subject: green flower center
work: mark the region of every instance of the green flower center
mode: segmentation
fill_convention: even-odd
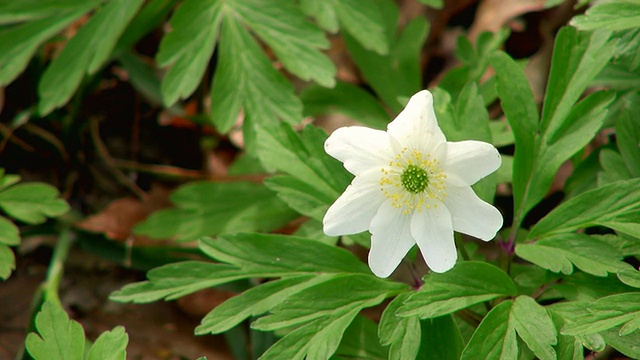
[[[404,170],[400,176],[402,185],[408,192],[416,194],[423,192],[428,186],[429,181],[428,176],[425,170],[420,167],[413,165],[408,165]]]

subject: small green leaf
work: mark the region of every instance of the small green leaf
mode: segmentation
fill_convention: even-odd
[[[31,333],[27,336],[26,343],[26,347],[31,356],[38,360],[82,360],[84,356],[84,345],[85,341],[84,332],[80,324],[71,320],[63,309],[51,302],[45,302],[36,317],[35,322],[38,333]]]
[[[310,86],[304,89],[300,95],[304,105],[304,116],[316,116],[322,114],[334,114],[338,113],[349,117],[369,127],[380,129],[386,129],[386,126],[390,120],[389,116],[385,110],[371,94],[360,88],[348,83],[342,82],[338,82],[333,89],[329,89],[318,86]]]
[[[20,241],[20,233],[18,227],[8,219],[0,216],[0,243],[13,246],[15,245],[19,245]]]
[[[403,317],[397,316],[396,313],[402,305],[412,294],[411,292],[405,292],[400,294],[392,301],[389,304],[382,315],[378,329],[381,344],[385,346],[390,346],[389,351],[390,359],[415,359],[419,351],[421,339],[421,332],[420,321],[417,316]]]
[[[38,110],[41,115],[45,115],[66,103],[72,96],[79,86],[85,74],[95,74],[108,59],[119,37],[143,3],[143,0],[112,0],[102,6],[68,43],[43,74],[38,87],[40,101],[38,105]]]
[[[510,277],[500,269],[490,264],[482,262],[467,262],[458,263],[451,271],[440,274],[433,273],[425,277],[425,283],[420,290],[412,295],[399,309],[397,314],[401,316],[418,316],[422,318],[433,318],[452,313],[478,303],[502,296],[513,296],[517,294],[517,289]]]
[[[15,268],[15,256],[11,248],[4,244],[0,244],[0,278],[4,280],[8,279],[12,272]]]
[[[463,351],[461,359],[464,360],[502,359],[507,360],[518,358],[518,348],[516,334],[512,324],[508,321],[513,301],[509,300],[501,303],[492,309],[484,318],[474,333],[467,345]]]
[[[623,256],[618,250],[604,242],[587,235],[575,233],[568,233],[547,237],[532,244],[517,244],[515,253],[522,258],[551,271],[571,274],[574,266],[587,273],[597,276],[607,276],[608,272],[615,273],[628,268],[628,264],[621,261]]]
[[[88,360],[126,360],[126,347],[128,343],[128,337],[123,326],[116,326],[113,330],[104,332],[98,337],[93,345],[92,345],[86,358]]]
[[[640,27],[640,2],[633,0],[615,0],[609,2],[597,3],[586,11],[585,15],[578,15],[571,20],[570,24],[581,30],[591,30],[604,29],[614,31]]]
[[[69,209],[67,202],[59,198],[59,194],[57,189],[50,185],[41,183],[27,183],[13,186],[0,192],[0,207],[10,216],[18,220],[31,224],[36,224],[44,222],[47,217],[54,217],[66,213]]]
[[[640,225],[637,220],[640,215],[640,179],[621,181],[588,191],[570,199],[556,208],[536,224],[529,233],[528,238],[533,239],[573,231],[585,227],[600,225],[635,236],[640,238]]]
[[[217,183],[211,182],[192,182],[181,187],[171,195],[171,200],[178,207],[157,211],[134,229],[136,233],[156,238],[175,238],[181,241],[188,241],[195,240],[203,236],[211,236],[223,233],[262,231],[268,231],[276,229],[287,223],[296,216],[273,192],[260,185],[247,182]]]

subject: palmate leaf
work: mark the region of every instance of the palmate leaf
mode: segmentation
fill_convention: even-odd
[[[473,335],[463,352],[461,359],[465,360],[472,359],[518,359],[518,343],[516,335],[520,337],[537,358],[544,360],[552,360],[557,358],[553,347],[557,342],[557,334],[556,329],[547,311],[530,297],[520,296],[513,300],[507,300],[492,309],[485,317]]]
[[[45,302],[36,317],[35,324],[38,332],[28,334],[26,341],[26,347],[31,356],[36,360],[126,360],[126,348],[128,341],[128,337],[123,327],[119,326],[100,335],[85,355],[85,335],[81,325],[77,322],[70,319],[64,310],[54,303]]]
[[[256,40],[250,35],[248,29],[269,46],[288,71],[304,80],[312,80],[324,86],[334,86],[335,65],[319,50],[330,46],[323,33],[307,20],[297,5],[291,0],[187,0],[177,9],[171,20],[172,31],[163,38],[156,58],[160,66],[171,66],[163,81],[162,90],[164,101],[167,106],[174,104],[177,100],[191,95],[201,81],[213,52],[215,44],[219,41],[218,61],[211,89],[211,117],[218,130],[226,134],[235,123],[243,109],[245,116],[245,141],[251,149],[253,139],[251,122],[260,119],[261,123],[275,123],[281,120],[293,123],[301,121],[302,104],[294,94],[292,85],[275,68]]]
[[[540,238],[556,234],[564,233],[587,227],[601,225],[640,238],[640,198],[640,178],[626,181],[619,181],[581,194],[560,205],[548,214],[533,227],[528,235],[529,239]]]
[[[640,27],[640,2],[636,0],[614,0],[614,1],[596,4],[586,11],[586,15],[578,15],[571,20],[571,24],[581,30],[586,30],[605,29],[614,31]]]
[[[525,214],[545,196],[561,164],[586,145],[602,125],[607,110],[607,106],[613,99],[613,94],[605,92],[594,93],[574,106],[586,88],[613,55],[616,41],[609,40],[610,32],[597,31],[591,34],[578,33],[574,28],[566,27],[559,32],[554,49],[552,64],[541,120],[538,125],[537,109],[530,90],[522,72],[512,59],[503,54],[494,55],[492,63],[497,72],[498,84],[498,92],[503,105],[503,109],[514,131],[517,150],[514,159],[514,187],[515,215],[517,220],[521,221]]]
[[[98,9],[85,26],[80,29],[77,33],[66,45],[45,71],[38,86],[38,92],[40,99],[38,106],[38,110],[41,115],[45,115],[66,103],[72,96],[77,89],[86,74],[94,74],[101,68],[108,59],[116,44],[118,39],[126,27],[143,3],[143,0],[111,0]]]
[[[458,264],[448,272],[440,274],[435,273],[427,275],[425,283],[419,291],[412,294],[397,311],[398,316],[417,316],[421,318],[433,318],[449,314],[472,305],[493,299],[502,296],[516,296],[517,288],[509,276],[500,269],[488,263],[467,261]]]
[[[273,192],[261,185],[245,182],[222,183],[206,182],[194,182],[181,187],[170,196],[176,208],[161,210],[156,212],[134,229],[136,233],[156,238],[175,238],[181,241],[192,241],[204,236],[211,236],[223,233],[262,231],[270,231],[285,225],[296,216]]]
[[[6,189],[0,191],[0,206],[9,216],[21,221],[31,224],[38,224],[44,222],[47,217],[53,217],[61,215],[65,213],[69,210],[69,206],[65,200],[59,198],[59,193],[57,189],[50,185],[42,183],[26,183],[12,186]]]
[[[622,260],[623,254],[615,248],[606,243],[588,235],[573,233],[568,233],[546,237],[532,244],[518,244],[515,251],[518,256],[535,264],[549,270],[566,274],[572,274],[574,266],[587,273],[597,276],[606,276],[609,272],[616,273],[631,267]]]

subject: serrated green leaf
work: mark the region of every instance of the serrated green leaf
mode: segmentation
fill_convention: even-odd
[[[600,151],[599,156],[600,163],[603,170],[602,172],[598,173],[598,178],[597,182],[599,187],[618,181],[631,179],[631,175],[621,155],[614,150],[605,148]]]
[[[88,3],[84,0],[24,0],[22,1],[4,1],[0,2],[0,25],[5,25],[35,20],[63,13],[71,8],[77,8]],[[99,1],[93,1],[96,5]]]
[[[6,245],[0,243],[0,278],[4,280],[8,279],[12,272],[15,268],[15,256],[12,250]]]
[[[128,343],[128,337],[123,326],[116,326],[113,330],[104,332],[99,336],[91,347],[86,358],[88,360],[126,360],[126,347]]]
[[[558,359],[577,360],[584,360],[584,350],[581,342],[576,337],[563,335],[564,334],[558,334],[558,344],[556,345],[557,357]],[[565,325],[564,319],[554,311],[549,311],[552,320],[557,330],[561,328]]]
[[[294,213],[271,191],[260,185],[247,182],[217,183],[211,182],[193,182],[181,187],[171,195],[171,200],[178,207],[157,211],[143,222],[135,227],[134,232],[155,238],[175,238],[181,241],[188,241],[195,240],[203,236],[211,236],[223,233],[262,231],[269,231],[281,227],[295,217]]]
[[[620,331],[620,336],[625,336],[636,330],[640,327],[640,293],[622,293],[601,298],[586,306],[586,311],[576,316],[563,328],[561,332],[566,335],[586,335],[603,331],[625,324]]]
[[[419,56],[429,28],[427,21],[422,17],[417,17],[407,24],[401,32],[396,34],[398,15],[397,6],[385,0],[374,1],[370,6],[377,6],[383,14],[385,30],[390,41],[390,50],[388,55],[382,55],[365,49],[358,41],[348,34],[343,34],[344,39],[350,55],[369,83],[384,102],[395,112],[399,112],[405,104],[404,98],[407,99],[421,89],[421,72]]]
[[[316,116],[322,114],[334,114],[338,113],[349,117],[369,127],[384,130],[390,119],[388,114],[372,95],[359,87],[343,82],[338,82],[333,89],[329,89],[318,86],[310,86],[306,88],[299,94],[304,104],[304,116]]]
[[[626,108],[616,122],[616,138],[618,147],[621,155],[631,176],[636,177],[640,177],[640,122],[638,118],[639,104],[635,102],[628,102]]]
[[[515,251],[518,256],[535,264],[549,270],[566,274],[571,274],[574,266],[587,273],[597,276],[605,276],[609,273],[615,273],[628,268],[628,264],[621,261],[623,256],[618,250],[604,242],[587,235],[575,233],[568,233],[547,237],[532,244],[518,244]]]
[[[0,32],[0,86],[5,86],[14,80],[19,74],[23,72],[32,57],[40,45],[66,27],[77,18],[97,5],[98,1],[81,1],[74,0],[75,6],[65,5],[57,11],[50,11],[46,4],[31,5],[27,10],[42,11],[43,18],[36,17],[31,21],[8,28]],[[27,4],[23,2],[5,1],[0,6],[20,6]],[[23,17],[28,15],[10,15],[6,9],[0,9],[0,19],[3,15]],[[50,5],[57,8],[60,3]]]
[[[335,354],[338,359],[350,359],[357,358],[361,359],[382,360],[388,358],[388,351],[380,343],[377,334],[378,325],[372,320],[362,315],[358,315],[344,332],[341,342]]]
[[[54,59],[44,73],[38,86],[39,101],[38,110],[41,115],[45,115],[64,104],[68,101],[79,86],[85,74],[95,74],[108,59],[120,35],[143,3],[143,0],[112,0],[107,3],[96,12],[86,25],[81,28],[73,38],[71,38],[59,55]]]
[[[351,253],[344,249],[307,239],[281,235],[253,234],[238,234],[234,235],[224,235],[214,240],[206,238],[200,241],[200,247],[203,252],[214,259],[239,266],[245,271],[261,273],[263,277],[288,276],[299,275],[305,273],[356,273],[369,274],[370,271],[367,266]]]
[[[635,291],[632,287],[626,285],[621,282],[616,275],[610,275],[607,277],[596,277],[592,275],[580,272],[576,272],[569,276],[564,276],[561,282],[553,285],[553,289],[557,291],[561,296],[569,300],[576,301],[592,301],[607,296],[619,293]]]
[[[237,121],[242,108],[249,117],[244,120],[260,119],[261,124],[276,124],[280,119],[291,124],[301,122],[302,105],[300,101],[294,94],[293,86],[274,67],[256,42],[238,20],[231,18],[226,18],[223,22],[219,52],[219,60],[213,82],[211,93],[212,109],[212,119],[217,128],[224,133],[228,132]],[[244,125],[245,131],[255,124],[250,122]]]
[[[570,199],[556,208],[541,220],[533,227],[528,235],[530,239],[539,238],[561,233],[569,232],[586,227],[600,225],[635,236],[640,238],[640,225],[637,220],[640,215],[640,179],[621,181],[588,191]]]
[[[0,216],[0,243],[7,245],[19,245],[20,241],[20,233],[18,227],[8,219]]]
[[[66,213],[69,209],[67,202],[59,198],[59,194],[57,189],[50,185],[41,183],[27,183],[16,185],[0,192],[0,207],[10,216],[18,220],[31,224],[36,224],[44,222],[47,217],[54,217]]]
[[[640,3],[636,0],[616,0],[609,2],[597,3],[586,11],[585,15],[578,15],[571,20],[570,24],[581,30],[591,30],[604,29],[614,31],[640,27]]]
[[[286,301],[288,297],[309,287],[330,279],[335,275],[331,274],[319,275],[321,276],[307,275],[294,277],[268,282],[250,289],[226,301],[212,310],[202,319],[201,323],[195,330],[196,335],[201,335],[209,333],[215,334],[225,332],[251,316],[257,316],[265,313],[282,302]]]
[[[422,318],[433,318],[448,314],[475,304],[502,296],[513,296],[517,294],[517,288],[509,276],[500,269],[490,264],[482,262],[467,262],[459,263],[448,272],[440,274],[433,273],[425,276],[425,283],[420,290],[412,295],[396,313],[401,316],[418,316]]]
[[[518,350],[516,334],[515,330],[509,321],[509,317],[513,301],[509,300],[501,303],[492,309],[485,317],[474,333],[464,350],[461,357],[462,360],[502,359],[507,360],[518,358]]]
[[[402,305],[412,294],[411,292],[403,292],[391,301],[383,313],[379,323],[378,332],[381,344],[385,346],[390,346],[389,351],[389,359],[415,359],[418,353],[420,346],[421,332],[420,321],[417,316],[403,317],[397,316],[396,313]]]
[[[619,332],[615,329],[611,329],[601,333],[602,338],[604,342],[620,352],[620,353],[631,358],[640,358],[640,332],[635,332],[625,336],[620,336]]]
[[[501,303],[490,311],[485,317],[473,335],[463,352],[462,359],[516,359],[518,354],[518,345],[516,334],[521,338],[538,359],[551,360],[558,358],[553,347],[557,342],[557,335],[555,327],[547,311],[528,296],[520,296],[513,301],[509,300]]]
[[[620,281],[629,286],[635,287],[636,288],[640,288],[640,272],[636,269],[630,268],[618,273],[618,277]]]
[[[328,205],[335,199],[317,192],[315,187],[300,180],[294,177],[285,175],[278,175],[265,180],[264,185],[277,194],[279,198],[283,200],[292,209],[315,220],[322,221]]]
[[[38,333],[31,333],[27,336],[26,343],[26,347],[28,351],[35,359],[60,360],[82,360],[84,356],[84,345],[85,341],[84,332],[81,325],[74,321],[70,320],[65,311],[57,305],[50,302],[45,302],[36,317],[35,322]]]

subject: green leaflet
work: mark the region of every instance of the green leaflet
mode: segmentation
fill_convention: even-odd
[[[546,237],[531,244],[517,244],[515,253],[520,257],[546,269],[556,272],[561,272],[568,275],[572,273],[574,266],[587,273],[597,276],[607,276],[608,272],[615,273],[631,267],[622,261],[623,254],[615,248],[606,243],[588,235],[573,233],[567,233]]]
[[[411,292],[405,292],[400,294],[390,302],[382,315],[378,329],[378,334],[382,345],[389,346],[390,359],[415,359],[418,353],[420,346],[421,332],[420,321],[417,316],[403,317],[397,316],[396,313],[402,305],[412,294]]]
[[[377,335],[378,324],[363,315],[358,315],[345,331],[339,347],[336,351],[335,356],[339,358],[347,358],[378,359],[382,360],[388,358],[389,352],[381,345]]]
[[[425,277],[425,283],[418,292],[412,294],[397,311],[398,316],[417,316],[421,318],[433,318],[452,313],[470,306],[502,296],[513,296],[517,294],[517,289],[510,277],[500,269],[488,263],[467,261],[459,263],[450,271],[441,274],[433,273]]]
[[[619,330],[619,336],[625,336],[630,334],[640,328],[640,293],[627,293],[617,294],[601,298],[587,305],[584,310],[574,312],[566,326],[560,331],[566,335],[586,335],[601,332],[618,326],[623,325]]]
[[[514,301],[508,300],[501,303],[489,312],[476,330],[463,352],[461,359],[518,359],[518,347],[517,334],[537,357],[544,360],[551,360],[556,359],[556,353],[553,347],[557,342],[557,334],[556,329],[547,311],[528,296],[519,296]]]
[[[295,213],[289,210],[285,204],[277,198],[276,194],[261,185],[245,182],[220,183],[208,182],[192,182],[181,187],[170,196],[176,208],[161,210],[154,213],[143,222],[136,226],[134,232],[155,238],[175,238],[180,241],[188,241],[195,240],[203,236],[211,236],[223,233],[262,231],[270,231],[283,226],[295,217]]]
[[[0,207],[10,216],[18,220],[31,224],[36,224],[44,222],[47,217],[53,217],[61,215],[65,213],[69,210],[69,206],[64,200],[59,198],[59,194],[57,189],[50,185],[41,183],[25,183],[10,187],[0,191]]]
[[[591,30],[604,29],[614,31],[640,27],[640,3],[636,0],[616,0],[610,2],[602,3],[598,3],[588,9],[585,15],[578,15],[571,20],[571,24],[581,30]]]
[[[126,359],[126,348],[128,341],[128,337],[123,327],[119,326],[109,331],[103,332],[85,354],[85,336],[81,325],[75,321],[71,320],[63,309],[51,302],[45,302],[36,317],[35,324],[38,332],[28,334],[26,342],[26,347],[31,356],[36,360],[122,360]]]
[[[80,29],[48,67],[40,80],[38,87],[39,101],[38,110],[41,115],[45,115],[68,102],[80,84],[86,74],[91,75],[97,72],[109,58],[119,37],[143,3],[143,0],[113,0],[100,7],[87,24]]]
[[[571,199],[557,207],[534,226],[528,235],[530,239],[538,238],[572,231],[582,228],[600,225],[635,236],[640,238],[640,225],[638,221],[640,214],[640,178],[626,181],[620,181],[592,190],[583,193]]]

